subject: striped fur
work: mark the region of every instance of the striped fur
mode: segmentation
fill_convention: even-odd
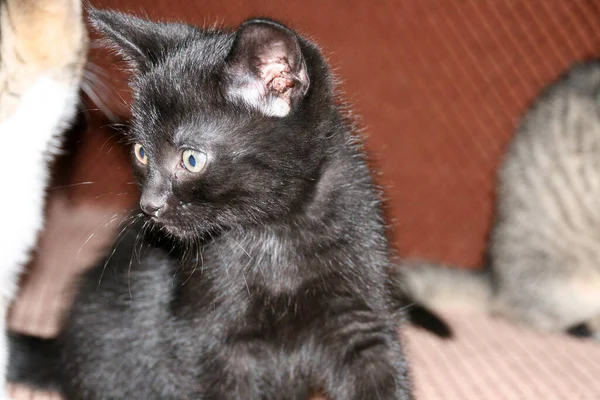
[[[438,309],[446,304],[459,302],[477,308],[482,308],[542,331],[551,332],[564,331],[575,325],[586,324],[594,331],[600,314],[600,62],[593,61],[577,65],[544,91],[523,118],[499,171],[497,193],[497,214],[491,235],[486,273],[459,271],[425,265],[404,269],[406,289],[415,300]]]

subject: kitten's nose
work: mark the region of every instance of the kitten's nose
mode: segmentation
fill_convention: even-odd
[[[161,214],[161,212],[164,208],[164,203],[155,202],[142,199],[140,202],[140,207],[144,213],[148,215],[148,216],[157,217]]]

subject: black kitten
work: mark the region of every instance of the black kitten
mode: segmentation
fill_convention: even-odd
[[[58,388],[68,399],[307,399],[315,389],[333,399],[412,399],[407,370],[397,333],[398,319],[385,286],[390,262],[379,198],[352,127],[336,104],[333,79],[318,47],[278,23],[263,19],[248,20],[237,31],[203,30],[183,24],[158,24],[119,13],[91,10],[92,23],[116,45],[138,73],[132,84],[134,91],[133,118],[130,136],[134,150],[133,163],[143,190],[140,205],[146,217],[135,224],[119,242],[110,258],[84,276],[72,311],[59,338],[49,341],[13,335],[11,380]]]

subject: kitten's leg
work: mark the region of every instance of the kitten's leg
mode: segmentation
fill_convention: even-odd
[[[337,360],[326,364],[322,375],[325,379],[325,391],[332,400],[359,400],[363,399],[400,400],[406,400],[413,399],[407,367],[395,324],[383,319],[371,312],[360,311],[347,313],[342,317],[327,321],[326,324],[330,326],[323,334],[328,340],[328,354],[324,359]]]
[[[242,339],[237,340],[231,345],[219,356],[210,356],[206,359],[221,359],[225,369],[221,371],[211,368],[210,374],[205,374],[203,378],[208,378],[208,383],[204,398],[217,399],[273,400],[298,400],[319,399],[319,397],[311,397],[310,386],[300,373],[289,373],[295,368],[290,368],[288,355],[283,356],[268,343],[260,339]]]

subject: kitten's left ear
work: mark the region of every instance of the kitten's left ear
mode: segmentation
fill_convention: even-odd
[[[227,93],[231,98],[243,101],[252,107],[257,108],[265,114],[271,116],[283,117],[289,114],[293,106],[303,98],[309,87],[309,79],[306,65],[296,34],[284,26],[272,21],[263,19],[253,19],[244,23],[238,31],[231,51],[227,58],[226,72],[228,79]]]
[[[173,49],[180,45],[182,41],[196,33],[195,27],[180,23],[158,23],[120,12],[96,9],[90,6],[88,9],[89,19],[94,28],[101,33],[116,46],[119,52],[130,65],[138,72],[145,72],[161,61]]]

